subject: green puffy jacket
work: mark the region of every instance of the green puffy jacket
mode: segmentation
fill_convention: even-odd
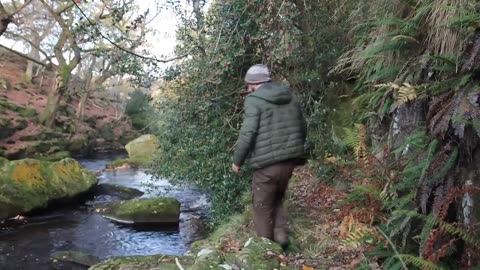
[[[248,157],[251,168],[262,168],[283,161],[302,157],[304,154],[304,146],[306,135],[306,124],[302,112],[301,107],[297,99],[290,91],[287,86],[280,83],[271,82],[263,85],[245,99],[245,116],[236,145],[233,163],[241,167]]]

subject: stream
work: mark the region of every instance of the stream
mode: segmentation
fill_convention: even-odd
[[[146,193],[141,197],[154,197],[159,195],[176,197],[181,203],[181,213],[179,226],[164,228],[156,227],[138,228],[117,224],[104,218],[101,214],[95,211],[95,205],[119,199],[107,195],[91,196],[74,205],[66,206],[57,206],[28,216],[26,222],[19,225],[0,228],[0,270],[88,269],[85,267],[70,263],[59,262],[50,257],[53,252],[62,251],[77,251],[98,257],[102,260],[117,256],[162,254],[169,255],[181,255],[187,251],[191,242],[199,238],[195,226],[190,225],[192,221],[207,219],[208,207],[206,195],[193,188],[174,189],[165,179],[154,182],[155,189],[151,190],[151,185],[142,184],[150,179],[150,175],[141,170],[127,169],[113,171],[104,171],[98,175],[99,184],[104,183],[110,183],[138,189]],[[124,157],[117,154],[103,154],[91,159],[78,159],[83,166],[92,171],[101,171],[109,161]]]

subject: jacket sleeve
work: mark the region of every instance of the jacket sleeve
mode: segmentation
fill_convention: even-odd
[[[244,120],[242,126],[240,130],[239,137],[236,143],[236,147],[234,152],[233,163],[238,166],[242,166],[249,153],[254,146],[256,137],[258,133],[259,124],[260,118],[260,111],[253,103],[251,99],[247,97],[245,104]]]

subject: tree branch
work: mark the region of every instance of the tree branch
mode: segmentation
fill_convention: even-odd
[[[141,58],[141,59],[154,61],[162,63],[166,63],[170,62],[187,57],[188,57],[193,49],[199,47],[197,44],[197,46],[193,46],[188,52],[179,56],[174,57],[166,59],[158,59],[155,57],[151,57],[138,54],[132,51],[125,48],[113,41],[109,38],[99,31],[98,31],[100,36],[114,46],[120,50],[137,57]],[[84,18],[88,20],[91,25],[95,25],[85,13],[78,5],[75,1],[76,0],[71,0],[76,7],[81,13]],[[39,0],[42,1],[44,0]]]
[[[36,49],[45,56],[46,59],[45,60],[49,62],[50,62],[51,65],[55,65],[51,60],[52,56],[50,56],[39,46],[38,46],[32,42],[32,41],[21,35],[14,33],[8,31],[7,33],[8,35],[16,38],[21,39],[30,44],[30,46],[31,46]]]
[[[46,67],[48,67],[49,66],[44,63],[32,58],[32,57],[29,56],[20,52],[13,50],[0,44],[0,48],[4,49],[10,52],[22,57],[39,65]]]
[[[73,4],[66,5],[66,6],[61,8],[57,11],[55,10],[43,0],[39,0],[49,11],[54,18],[58,23],[62,29],[62,33],[59,38],[55,47],[55,53],[58,60],[64,62],[60,64],[66,64],[66,61],[63,55],[62,49],[65,44],[66,40],[68,40],[74,53],[74,57],[68,65],[74,67],[80,62],[81,58],[80,49],[69,28],[69,27],[61,16],[62,13],[67,11],[72,8],[73,8]],[[76,4],[75,2],[72,3]]]

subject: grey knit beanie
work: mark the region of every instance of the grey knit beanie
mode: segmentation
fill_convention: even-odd
[[[249,68],[245,76],[245,82],[248,84],[257,84],[271,81],[271,74],[269,69],[266,65],[260,64],[256,64]]]

